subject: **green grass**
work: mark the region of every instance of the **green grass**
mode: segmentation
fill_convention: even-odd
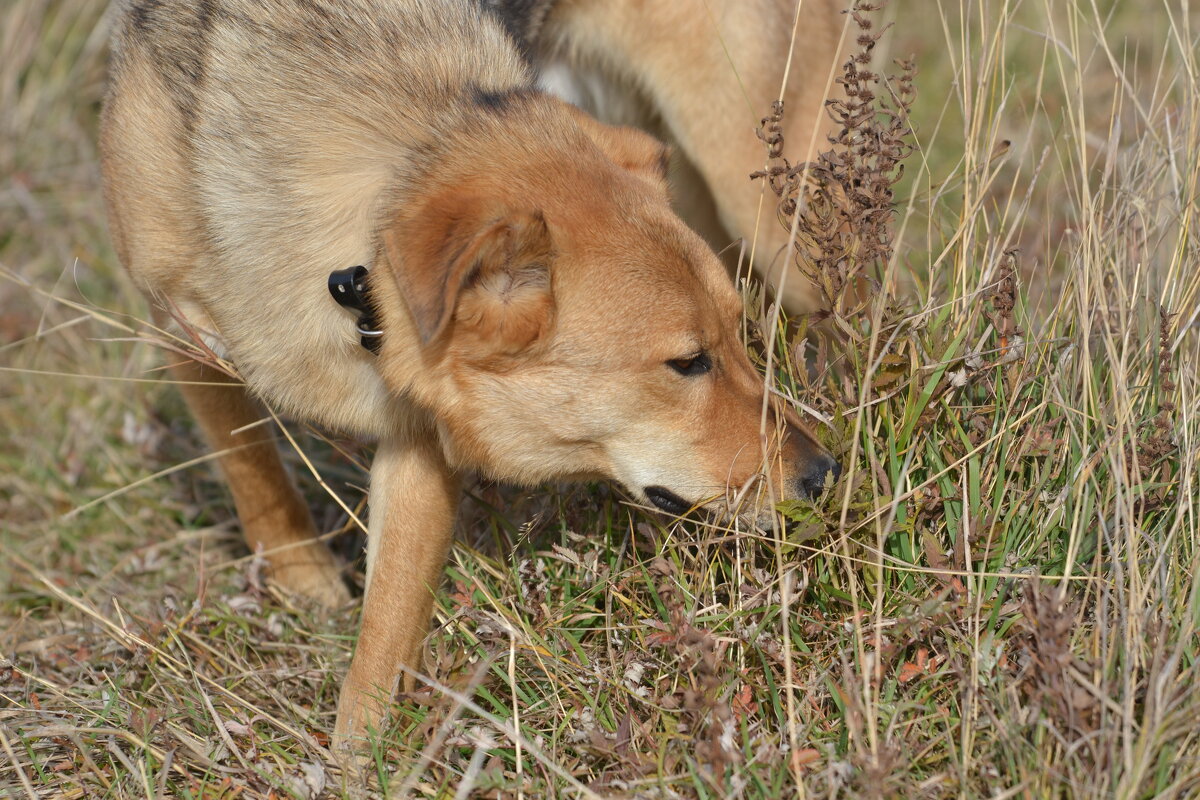
[[[1200,100],[1197,16],[1177,3],[1004,2],[893,4],[882,55],[917,54],[916,150],[897,189],[897,248],[868,307],[836,338],[751,315],[774,354],[780,388],[826,419],[818,433],[839,455],[847,473],[818,504],[791,506],[789,534],[661,519],[631,506],[613,487],[470,488],[427,652],[434,685],[400,700],[377,745],[370,787],[345,781],[326,750],[338,685],[350,659],[357,612],[318,616],[274,593],[242,546],[227,496],[206,465],[183,466],[205,451],[145,336],[147,308],[117,267],[103,225],[94,139],[104,71],[103,3],[86,0],[12,0],[0,10],[0,562],[0,798],[473,796],[1186,798],[1200,793],[1198,504],[1200,307]],[[367,451],[301,434],[300,444],[345,504],[362,503]],[[344,513],[309,480],[306,487],[323,530],[348,529]],[[1019,278],[1011,315],[993,297],[1007,266]],[[360,542],[349,532],[337,544],[350,553]]]

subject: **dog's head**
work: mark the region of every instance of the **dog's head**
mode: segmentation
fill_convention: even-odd
[[[764,474],[775,498],[817,494],[837,465],[792,410],[769,395],[740,341],[742,303],[720,261],[669,208],[663,146],[639,131],[603,126],[553,100],[529,96],[514,107],[485,110],[494,124],[460,157],[445,156],[430,189],[402,205],[381,233],[379,255],[406,310],[404,346],[384,344],[380,363],[385,379],[431,411],[451,462],[506,480],[525,482],[593,476],[610,477],[664,510],[680,514],[695,506],[724,506],[728,489],[738,490]]]

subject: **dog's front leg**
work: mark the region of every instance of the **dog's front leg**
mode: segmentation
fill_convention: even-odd
[[[406,689],[413,688],[413,678],[405,670],[419,670],[434,597],[447,556],[460,489],[458,478],[449,468],[434,437],[418,440],[396,439],[380,442],[372,465],[371,474],[366,593],[359,636],[351,666],[339,697],[334,739],[338,747],[356,750],[365,746],[368,728],[379,728],[402,677]]]

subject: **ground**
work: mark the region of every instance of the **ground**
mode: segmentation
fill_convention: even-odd
[[[869,143],[913,129],[901,181],[869,144],[846,174],[826,170],[826,188],[857,175],[871,178],[858,215],[894,203],[884,243],[850,253],[816,223],[805,230],[831,256],[811,265],[834,309],[825,319],[776,320],[747,286],[748,345],[778,388],[803,408],[846,469],[818,503],[782,506],[784,533],[657,516],[606,485],[514,488],[472,483],[428,648],[429,686],[398,699],[365,781],[346,777],[326,750],[337,689],[354,645],[356,608],[319,613],[277,593],[241,544],[228,499],[162,365],[174,356],[156,345],[146,304],[121,273],[105,232],[94,143],[105,61],[104,3],[94,0],[9,0],[0,11],[0,555],[0,797],[827,797],[1192,797],[1200,793],[1198,504],[1200,307],[1200,17],[1184,3],[941,2],[896,2],[876,15],[878,96],[903,98],[904,70],[891,60],[914,53],[916,101],[898,123],[874,116]],[[309,472],[309,463],[345,504],[363,512],[369,447],[292,426],[304,457],[289,455],[322,528],[349,559],[362,539]],[[810,214],[825,197],[844,212],[853,193],[808,191]]]

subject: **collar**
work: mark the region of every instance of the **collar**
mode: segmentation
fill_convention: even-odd
[[[362,265],[334,271],[329,275],[328,284],[329,292],[340,306],[361,312],[356,324],[362,346],[373,354],[378,354],[382,333],[374,317],[374,308],[370,300],[370,288],[368,282],[369,270]]]

